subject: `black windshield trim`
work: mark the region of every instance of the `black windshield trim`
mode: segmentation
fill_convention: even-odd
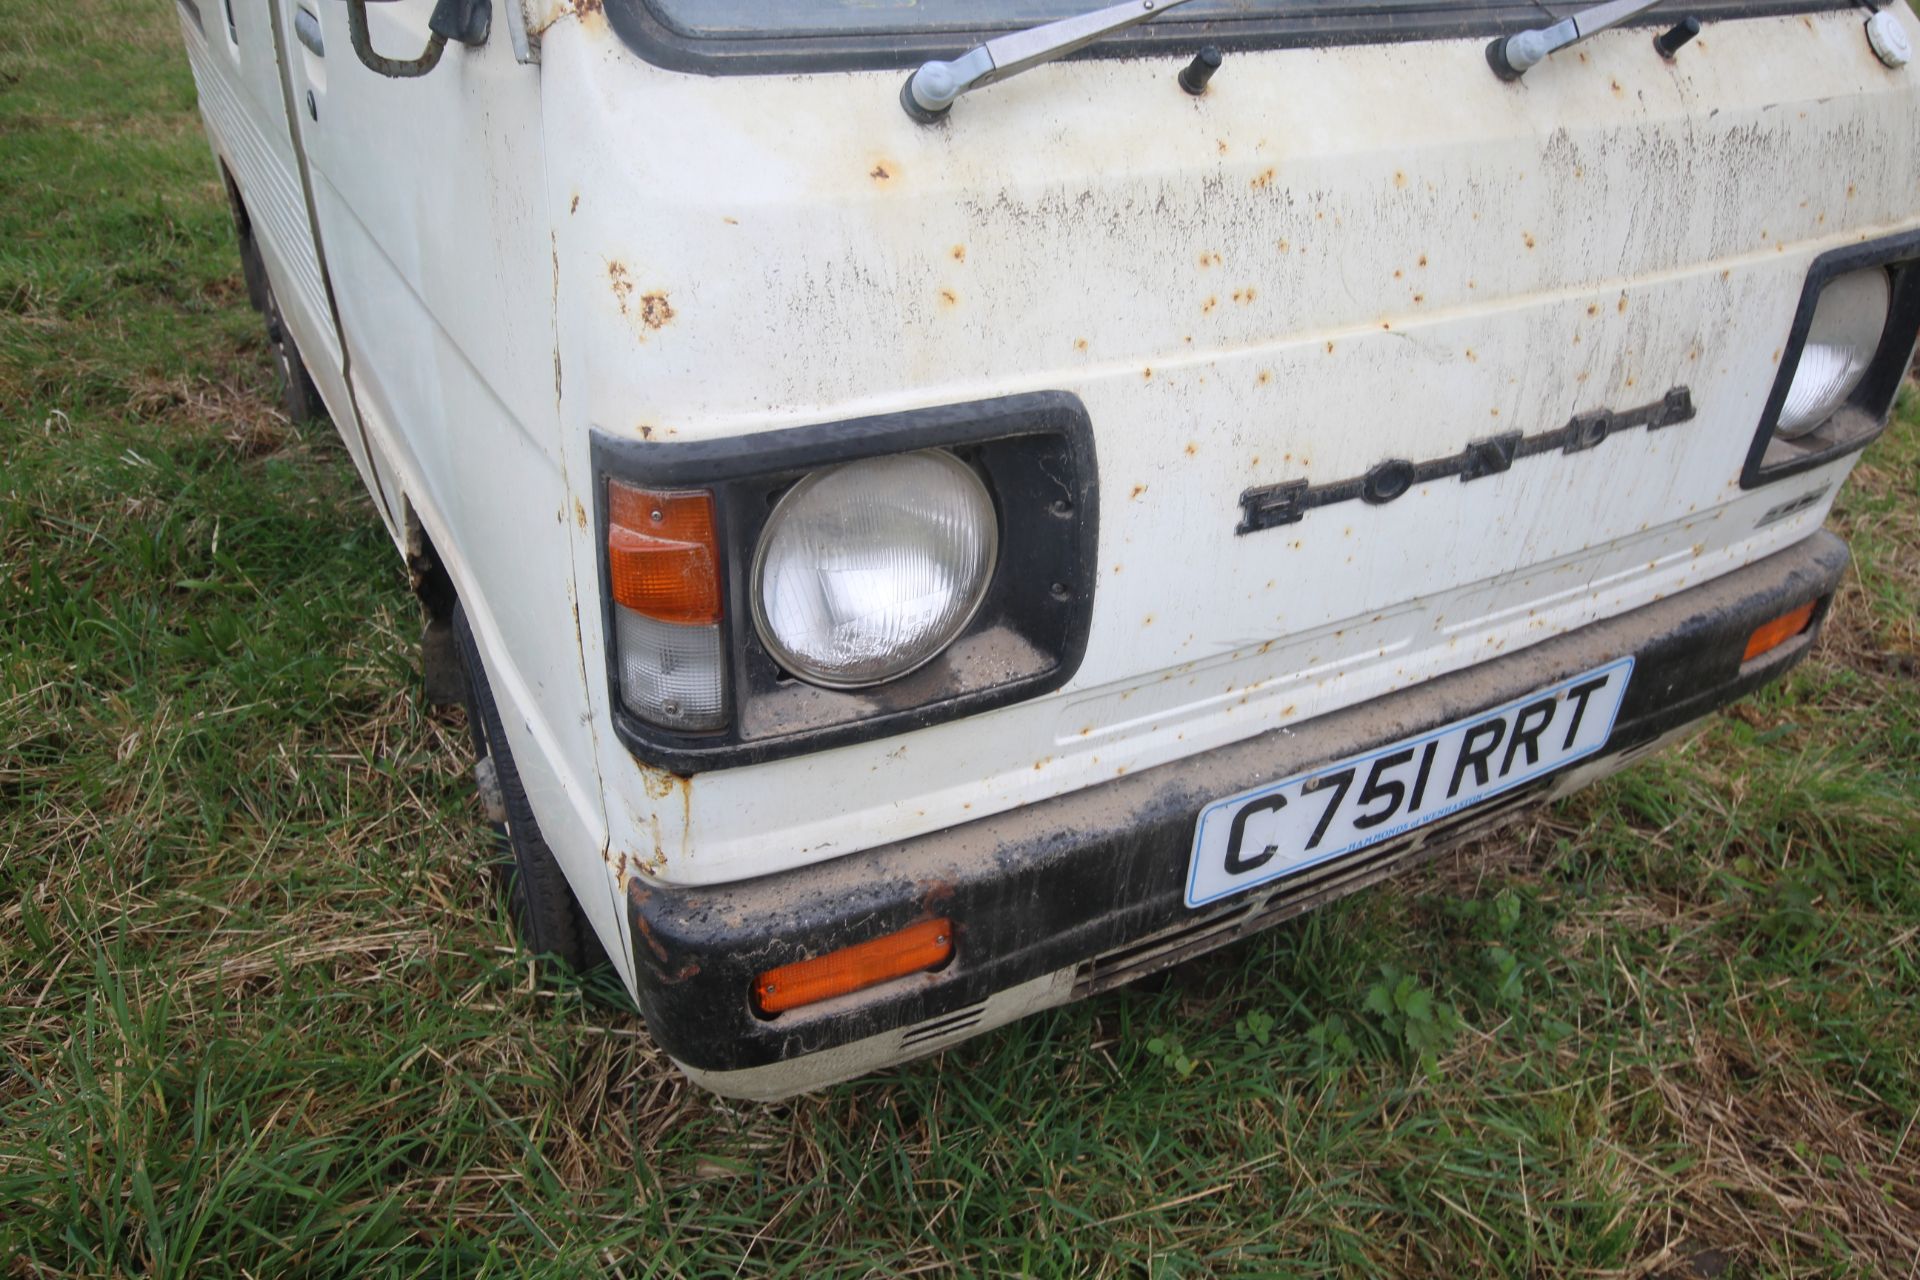
[[[1492,0],[1486,3],[1332,7],[1310,4],[1258,18],[1150,23],[1119,34],[1073,56],[1093,59],[1191,55],[1201,44],[1214,44],[1226,52],[1327,47],[1449,39],[1489,38],[1536,26],[1576,10],[1579,5],[1515,0]],[[799,36],[718,36],[690,34],[666,24],[645,0],[604,0],[604,11],[613,29],[642,58],[665,69],[708,75],[770,75],[830,71],[910,69],[930,58],[949,58],[1010,27],[966,31],[924,30],[879,35],[835,33]],[[1860,7],[1858,0],[1664,0],[1625,25],[1644,27],[1669,25],[1690,14],[1709,26],[1716,21],[1849,10]]]

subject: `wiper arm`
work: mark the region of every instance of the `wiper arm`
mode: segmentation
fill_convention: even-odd
[[[922,123],[938,122],[962,94],[994,83],[1032,67],[1064,57],[1112,33],[1148,20],[1189,0],[1126,0],[1119,4],[988,40],[952,61],[928,61],[912,74],[902,88],[901,101],[908,115]]]
[[[1494,73],[1502,80],[1514,81],[1549,55],[1651,8],[1659,0],[1612,0],[1606,3],[1583,10],[1547,27],[1523,31],[1511,36],[1496,39],[1487,46],[1487,59]]]

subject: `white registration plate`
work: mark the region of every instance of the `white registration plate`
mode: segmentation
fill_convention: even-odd
[[[1186,905],[1194,908],[1359,850],[1447,816],[1600,750],[1607,742],[1634,666],[1630,656],[1507,704],[1410,739],[1212,803],[1200,813],[1187,878]]]

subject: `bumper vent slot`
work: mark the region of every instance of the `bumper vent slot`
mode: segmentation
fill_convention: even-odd
[[[1082,965],[1075,979],[1075,997],[1114,987],[1172,964],[1179,959],[1223,944],[1237,935],[1238,928],[1264,904],[1265,898],[1257,893],[1253,898],[1158,932],[1127,946],[1103,954]]]
[[[1499,826],[1516,813],[1544,799],[1545,782],[1530,784],[1468,811],[1457,820],[1445,820],[1284,879],[1275,885],[1250,891],[1249,897],[1219,912],[1189,920],[1083,962],[1075,976],[1074,995],[1080,997],[1108,990],[1264,929],[1438,855],[1447,848]]]
[[[973,1029],[984,1016],[987,1006],[984,1001],[923,1022],[907,1029],[901,1036],[901,1049],[910,1049],[950,1036],[961,1035]]]

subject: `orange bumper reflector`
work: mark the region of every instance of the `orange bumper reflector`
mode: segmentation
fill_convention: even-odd
[[[1816,602],[1810,602],[1762,625],[1752,633],[1746,645],[1743,661],[1749,661],[1768,652],[1805,631],[1812,620]]]
[[[644,491],[610,480],[608,546],[611,589],[617,604],[656,620],[687,625],[711,625],[719,621],[721,613],[712,495],[704,491]]]
[[[753,991],[757,1005],[763,1013],[773,1014],[867,988],[894,978],[932,969],[944,964],[954,952],[951,920],[941,918],[914,925],[897,933],[765,972],[755,980]]]

